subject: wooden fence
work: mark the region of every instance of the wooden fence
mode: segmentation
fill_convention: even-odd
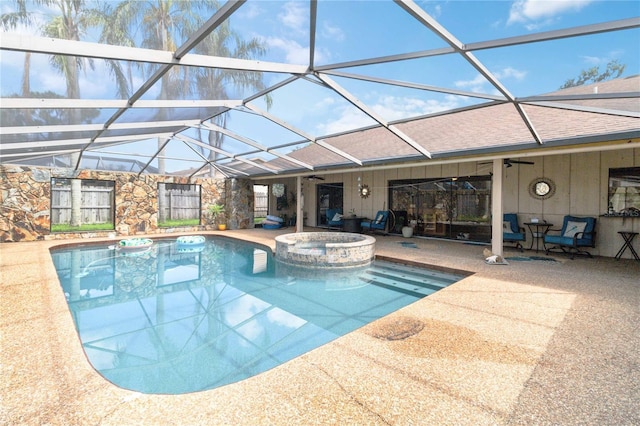
[[[254,200],[254,218],[265,218],[268,213],[268,200],[269,196],[265,193],[255,193]]]
[[[108,223],[113,223],[114,187],[109,188],[102,186],[97,187],[85,186],[83,184],[81,192],[81,224]],[[51,223],[56,224],[70,224],[72,207],[71,198],[71,187],[67,186],[52,186],[51,215]]]
[[[467,221],[471,218],[480,219],[484,218],[487,222],[490,220],[491,210],[491,194],[489,190],[459,190],[454,193],[456,197],[456,201],[455,205],[456,211],[456,216],[459,218],[466,218]]]
[[[196,219],[200,218],[200,191],[192,189],[187,190],[179,189],[166,189],[163,196],[161,190],[159,193],[159,209],[163,210],[158,215],[165,220]]]

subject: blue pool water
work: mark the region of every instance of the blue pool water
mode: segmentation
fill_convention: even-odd
[[[376,260],[371,266],[345,271],[319,273],[309,269],[291,269],[275,261],[269,248],[224,238],[210,239],[203,246],[182,248],[171,240],[159,240],[149,249],[140,252],[119,250],[113,246],[93,246],[52,250],[52,257],[85,352],[92,365],[107,379],[120,387],[145,393],[179,394],[210,389],[247,378],[274,367],[413,302],[462,278],[458,276]]]

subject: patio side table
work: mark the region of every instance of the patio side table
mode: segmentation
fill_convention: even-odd
[[[639,256],[632,245],[633,240],[638,234],[637,232],[619,231],[618,234],[620,234],[624,241],[622,246],[615,256],[615,260],[619,260],[628,247],[629,248],[635,260],[640,260]]]
[[[532,238],[530,247],[527,249],[531,250],[533,249],[534,241],[535,239],[536,253],[539,252],[539,245],[540,239],[543,239],[548,230],[553,227],[553,223],[543,222],[529,222],[525,223],[528,228],[531,234]],[[543,240],[543,249],[547,249],[546,248]]]
[[[360,223],[367,218],[366,217],[352,216],[342,216],[343,224],[343,229],[342,227],[343,232],[360,233],[362,232]]]

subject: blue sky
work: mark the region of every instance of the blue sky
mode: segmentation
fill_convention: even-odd
[[[462,43],[478,42],[640,16],[640,2],[575,0],[450,1],[416,1],[419,5]],[[624,76],[640,74],[640,30],[628,31],[476,52],[475,56],[517,97],[556,91],[567,79],[577,77],[581,70],[597,66],[604,68],[609,61],[616,60],[627,66]],[[444,47],[445,43],[391,1],[320,1],[318,5],[315,66]],[[249,1],[231,17],[232,27],[246,39],[256,37],[268,48],[263,60],[307,65],[309,54],[309,6],[307,1]],[[308,82],[298,82],[273,93],[273,108],[269,111],[312,135],[320,136],[372,124],[374,122],[334,93]],[[473,92],[495,94],[496,90],[460,57],[450,55],[346,69],[342,71],[381,78],[392,79]],[[332,77],[386,120],[390,121],[470,105],[480,101],[473,98],[402,88]],[[236,111],[229,116],[229,127],[266,145],[301,140],[299,136],[276,130],[270,125],[258,124]],[[87,70],[81,77],[81,94],[88,99],[113,99],[115,93],[101,61],[94,61],[95,70]],[[64,95],[64,78],[50,69],[47,55],[33,55],[31,73],[32,90],[51,90]],[[22,73],[23,53],[0,51],[2,97],[15,92]],[[268,86],[289,76],[284,75],[264,75]],[[13,2],[0,1],[0,8],[3,14],[12,8]],[[20,28],[20,32],[37,34],[37,24],[32,28]],[[41,20],[48,20],[51,13],[43,9]],[[87,34],[87,41],[96,41],[96,34]],[[135,82],[143,82],[142,76],[135,76]],[[266,108],[259,100],[256,104]]]

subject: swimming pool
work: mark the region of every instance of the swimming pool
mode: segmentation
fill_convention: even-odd
[[[214,238],[197,248],[181,250],[174,240],[159,240],[150,248],[136,252],[123,252],[112,246],[90,246],[52,250],[52,257],[84,350],[91,364],[107,379],[120,387],[145,393],[181,394],[209,389],[242,380],[272,368],[432,293],[462,278],[455,275],[379,261],[368,266],[334,273],[324,270],[321,275],[279,266],[267,247],[225,238]]]

